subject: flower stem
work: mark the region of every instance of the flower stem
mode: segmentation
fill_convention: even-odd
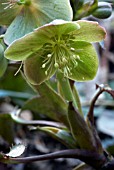
[[[80,99],[79,93],[77,89],[75,84],[73,83],[76,83],[72,80],[70,80],[70,83],[72,91],[74,98],[75,101],[79,112],[82,116],[84,116],[83,113]]]

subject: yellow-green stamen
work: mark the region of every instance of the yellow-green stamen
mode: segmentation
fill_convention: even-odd
[[[45,44],[43,52],[43,54],[42,54],[44,59],[43,61],[42,68],[45,69],[45,74],[47,75],[49,73],[53,66],[57,69],[58,69],[63,72],[64,76],[72,75],[72,69],[78,66],[78,62],[81,61],[83,62],[78,54],[76,54],[77,51],[71,46],[69,41],[65,37],[65,41],[62,36],[62,39],[61,40],[60,36],[58,39],[57,36],[53,38],[50,44]],[[79,49],[78,52],[79,54]],[[82,50],[81,48],[80,50]]]

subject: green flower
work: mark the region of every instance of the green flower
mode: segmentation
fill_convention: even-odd
[[[98,58],[94,46],[90,43],[100,41],[104,39],[106,34],[105,30],[100,26],[99,26],[97,22],[83,21],[82,20],[73,22],[60,20],[54,20],[54,21],[41,27],[40,27],[33,32],[21,38],[14,42],[6,49],[5,54],[6,58],[18,61],[22,60],[24,64],[24,72],[29,81],[33,84],[39,84],[50,78],[57,70],[63,73],[64,76],[70,79],[78,81],[85,81],[93,79],[96,74],[98,67]]]
[[[70,21],[71,20],[72,20],[73,13],[72,15],[72,9],[70,5],[69,0],[56,0],[58,1],[52,0],[0,0],[0,25],[10,25],[7,30],[5,36],[4,41],[5,39],[5,43],[9,45],[11,43],[15,40],[21,37],[30,32],[31,32],[36,28],[52,21],[55,19],[61,19]]]

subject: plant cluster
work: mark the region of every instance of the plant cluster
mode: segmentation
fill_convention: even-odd
[[[74,169],[77,170],[84,170],[86,164],[94,170],[110,170],[114,168],[114,160],[103,148],[94,124],[94,107],[99,95],[105,92],[109,93],[114,98],[114,91],[106,85],[96,85],[96,93],[90,103],[90,108],[86,117],[84,117],[78,91],[77,91],[75,82],[83,82],[91,80],[96,76],[99,64],[99,59],[94,44],[96,42],[100,44],[106,38],[106,31],[98,22],[92,21],[88,21],[87,17],[91,16],[97,19],[105,19],[111,16],[113,8],[113,1],[102,1],[94,0],[90,1],[82,0],[47,0],[0,0],[0,25],[7,27],[5,34],[0,36],[0,75],[2,83],[7,87],[6,83],[12,70],[21,77],[21,82],[17,81],[14,86],[23,86],[21,89],[21,97],[16,98],[23,98],[23,104],[18,104],[22,109],[16,109],[10,113],[0,115],[0,127],[6,122],[6,128],[4,132],[1,127],[1,135],[11,144],[13,140],[12,134],[8,134],[9,138],[5,136],[5,132],[9,133],[9,129],[12,130],[12,121],[26,126],[31,125],[36,130],[42,131],[50,135],[68,147],[68,149],[44,155],[28,157],[18,157],[24,152],[25,148],[24,144],[20,144],[13,146],[8,154],[0,152],[0,162],[13,164],[60,158],[74,158],[79,159],[85,163]],[[45,120],[33,120],[29,121],[25,120],[20,117],[22,110],[29,110],[44,115],[50,119],[50,121]],[[14,78],[8,82],[10,82],[12,89],[15,88],[12,86]],[[28,97],[26,91],[32,91]]]

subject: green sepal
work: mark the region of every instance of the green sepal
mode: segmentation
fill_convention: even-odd
[[[67,76],[67,77],[72,80],[77,81],[83,82],[84,81],[92,80],[95,76],[97,72],[98,68],[98,57],[94,47],[93,46],[93,45],[87,42],[81,41],[76,41],[72,43],[72,47],[75,49],[76,53],[76,55],[79,55],[79,59],[76,59],[77,65],[74,65],[73,61],[72,63],[72,59],[68,64],[68,66],[72,68],[71,72],[72,73]]]
[[[12,43],[14,40],[18,39],[23,36],[30,32],[34,31],[34,29],[50,22],[56,19],[61,19],[69,21],[72,20],[72,9],[68,0],[63,0],[62,2],[59,0],[57,2],[53,0],[47,0],[49,1],[41,0],[33,0],[28,4],[24,3],[14,2],[15,3],[12,8],[8,7],[7,9],[4,9],[3,4],[0,4],[2,7],[2,13],[0,13],[4,16],[4,20],[7,20],[7,17],[9,21],[8,23],[12,21],[13,20],[12,24],[10,26],[6,32],[5,37],[5,41],[8,45]],[[1,17],[2,22],[0,23],[2,24],[3,21]],[[10,16],[11,13],[11,18]]]
[[[11,24],[11,23],[17,15],[21,10],[22,6],[18,6],[18,4],[16,4],[13,8],[9,8],[5,9],[8,5],[9,4],[5,4],[3,3],[8,3],[8,0],[0,0],[0,25],[7,25]]]
[[[44,59],[43,56],[37,56],[37,54],[35,55],[34,53],[34,56],[27,58],[24,62],[24,73],[26,77],[31,84],[40,84],[47,80],[54,75],[54,74],[56,70],[54,66],[53,68],[53,65],[49,63],[47,65],[46,68],[43,68],[42,67]],[[46,70],[47,67],[48,69],[48,65],[50,66],[49,68],[51,69]]]
[[[23,13],[21,13],[18,15],[16,17],[8,28],[7,28],[4,39],[5,43],[9,45],[10,44],[17,39],[18,39],[24,36],[24,35],[29,33],[33,31],[35,27],[36,28],[37,28],[37,24],[38,25],[35,18],[34,17],[32,12],[27,8],[26,7],[23,11]]]
[[[29,57],[32,56],[34,56],[35,52],[38,56],[39,50],[39,49],[43,48],[43,45],[47,43],[51,43],[55,40],[52,40],[53,37],[54,39],[56,35],[58,36],[65,35],[71,33],[75,30],[78,30],[80,28],[79,24],[78,24],[75,22],[66,21],[62,20],[54,20],[54,21],[50,23],[36,29],[31,33],[30,33],[23,37],[15,41],[6,49],[5,53],[5,57],[8,59],[16,60],[17,61],[24,60]],[[20,50],[21,48],[21,52]]]
[[[80,29],[79,29],[75,31],[74,32],[75,41],[80,41],[93,42],[97,42],[101,41],[105,38],[106,34],[106,33],[105,29],[98,24],[98,22],[88,21],[82,20],[77,21],[75,22],[80,25]]]
[[[98,66],[98,60],[97,55],[94,48],[89,42],[96,42],[101,40],[105,38],[105,34],[106,34],[103,28],[98,25],[98,23],[94,22],[85,21],[71,22],[60,20],[54,20],[54,21],[39,28],[34,31],[35,32],[30,33],[22,38],[21,38],[13,43],[6,49],[5,54],[6,58],[16,60],[25,60],[24,62],[24,66],[25,74],[29,81],[33,84],[40,84],[54,75],[55,71],[58,69],[68,78],[72,80],[83,81],[85,81],[90,80],[94,78],[96,74]],[[66,66],[60,68],[56,68],[54,64],[60,64],[55,62],[55,58],[57,51],[55,52],[54,53],[55,56],[49,59],[48,55],[53,53],[53,46],[56,38],[57,38],[58,43],[60,38],[60,43],[64,40],[66,44],[69,43],[70,48],[69,46],[68,48],[72,49],[72,48],[76,51],[72,53],[76,54],[75,55],[71,57],[71,61],[69,58],[69,61]],[[67,69],[68,67],[67,74],[65,74],[65,69]],[[78,54],[79,58],[75,59],[76,58]],[[57,58],[57,62],[59,61],[58,56]],[[66,49],[62,51],[67,51],[67,49]],[[21,51],[19,50],[22,49]]]

